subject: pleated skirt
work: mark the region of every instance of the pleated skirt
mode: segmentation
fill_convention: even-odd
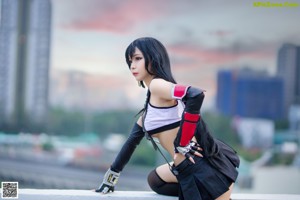
[[[190,161],[186,159],[177,166],[173,166],[172,170],[177,172],[177,178],[180,186],[179,193],[179,200],[213,200],[217,198],[226,192],[234,181],[213,167],[211,165],[208,161],[207,158],[194,156],[195,164]]]

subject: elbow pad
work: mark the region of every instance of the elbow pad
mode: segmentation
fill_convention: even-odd
[[[123,170],[123,169],[130,159],[133,153],[137,146],[138,145],[139,145],[145,134],[143,131],[142,127],[135,123],[134,127],[132,129],[131,133],[123,146],[117,156],[115,160],[111,166],[111,169],[116,172],[119,172]]]
[[[190,87],[188,90],[186,95],[183,100],[184,101],[186,102],[185,111],[191,113],[200,113],[200,108],[201,110],[202,105],[205,95],[204,96],[204,91],[193,87]]]
[[[172,90],[172,96],[173,98],[182,100],[185,104],[185,108],[184,112],[182,116],[182,119],[179,131],[176,138],[174,142],[174,147],[181,146],[187,146],[193,137],[197,126],[197,124],[200,118],[200,109],[202,105],[204,98],[204,91],[190,86],[174,85],[173,89]]]

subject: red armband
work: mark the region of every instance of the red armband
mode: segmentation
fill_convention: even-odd
[[[200,119],[200,115],[198,114],[193,114],[186,112],[185,111],[183,118],[184,122],[183,120],[181,131],[180,146],[184,146],[188,145],[192,138],[193,138],[197,125],[198,120]]]
[[[180,99],[180,100],[186,95],[187,91],[190,86],[185,86],[177,84],[173,86],[172,91],[172,98],[176,99]]]

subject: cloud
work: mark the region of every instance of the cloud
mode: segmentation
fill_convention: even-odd
[[[225,45],[220,44],[220,46],[210,46],[208,47],[201,44],[194,43],[181,41],[178,44],[177,42],[169,45],[168,48],[171,54],[174,59],[174,64],[178,66],[178,68],[185,64],[185,70],[188,66],[193,67],[191,66],[203,67],[207,65],[212,66],[212,65],[217,66],[224,65],[237,62],[242,59],[264,60],[268,60],[275,59],[278,44],[271,42],[263,42],[257,39],[249,38],[245,38],[241,40],[236,39],[229,43]],[[224,35],[225,34],[230,34],[219,30],[216,34]]]
[[[225,30],[213,30],[215,31],[210,31],[209,34],[212,35],[219,37],[224,37],[232,35],[234,32],[233,31]]]
[[[69,20],[60,25],[63,28],[69,30],[101,31],[105,32],[120,33],[126,33],[132,31],[136,25],[162,17],[168,14],[168,6],[172,7],[172,4],[169,4],[168,1],[161,1],[157,0],[153,1],[141,1],[137,0],[119,1],[114,0],[110,1],[89,0],[82,4],[82,1],[77,1],[78,3],[72,6],[74,12],[80,12],[73,17],[69,17]]]

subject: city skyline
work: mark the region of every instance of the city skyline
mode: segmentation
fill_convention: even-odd
[[[129,71],[124,58],[124,52],[128,44],[138,37],[149,36],[159,39],[166,47],[170,56],[173,72],[177,81],[184,84],[190,84],[207,90],[206,95],[208,99],[204,104],[212,104],[216,90],[216,73],[221,68],[238,68],[245,66],[261,70],[265,70],[274,75],[276,71],[276,63],[277,51],[283,43],[299,44],[300,38],[300,27],[296,25],[300,15],[300,7],[273,8],[259,7],[254,7],[253,1],[248,0],[244,1],[232,0],[222,4],[218,1],[192,1],[188,3],[180,1],[139,1],[131,0],[127,1],[71,0],[62,1],[52,0],[53,6],[53,30],[51,71],[76,70],[104,77],[108,76],[113,79],[122,79],[131,88],[127,90],[127,96],[142,96],[143,90],[139,89]],[[294,1],[300,4],[300,0]]]

